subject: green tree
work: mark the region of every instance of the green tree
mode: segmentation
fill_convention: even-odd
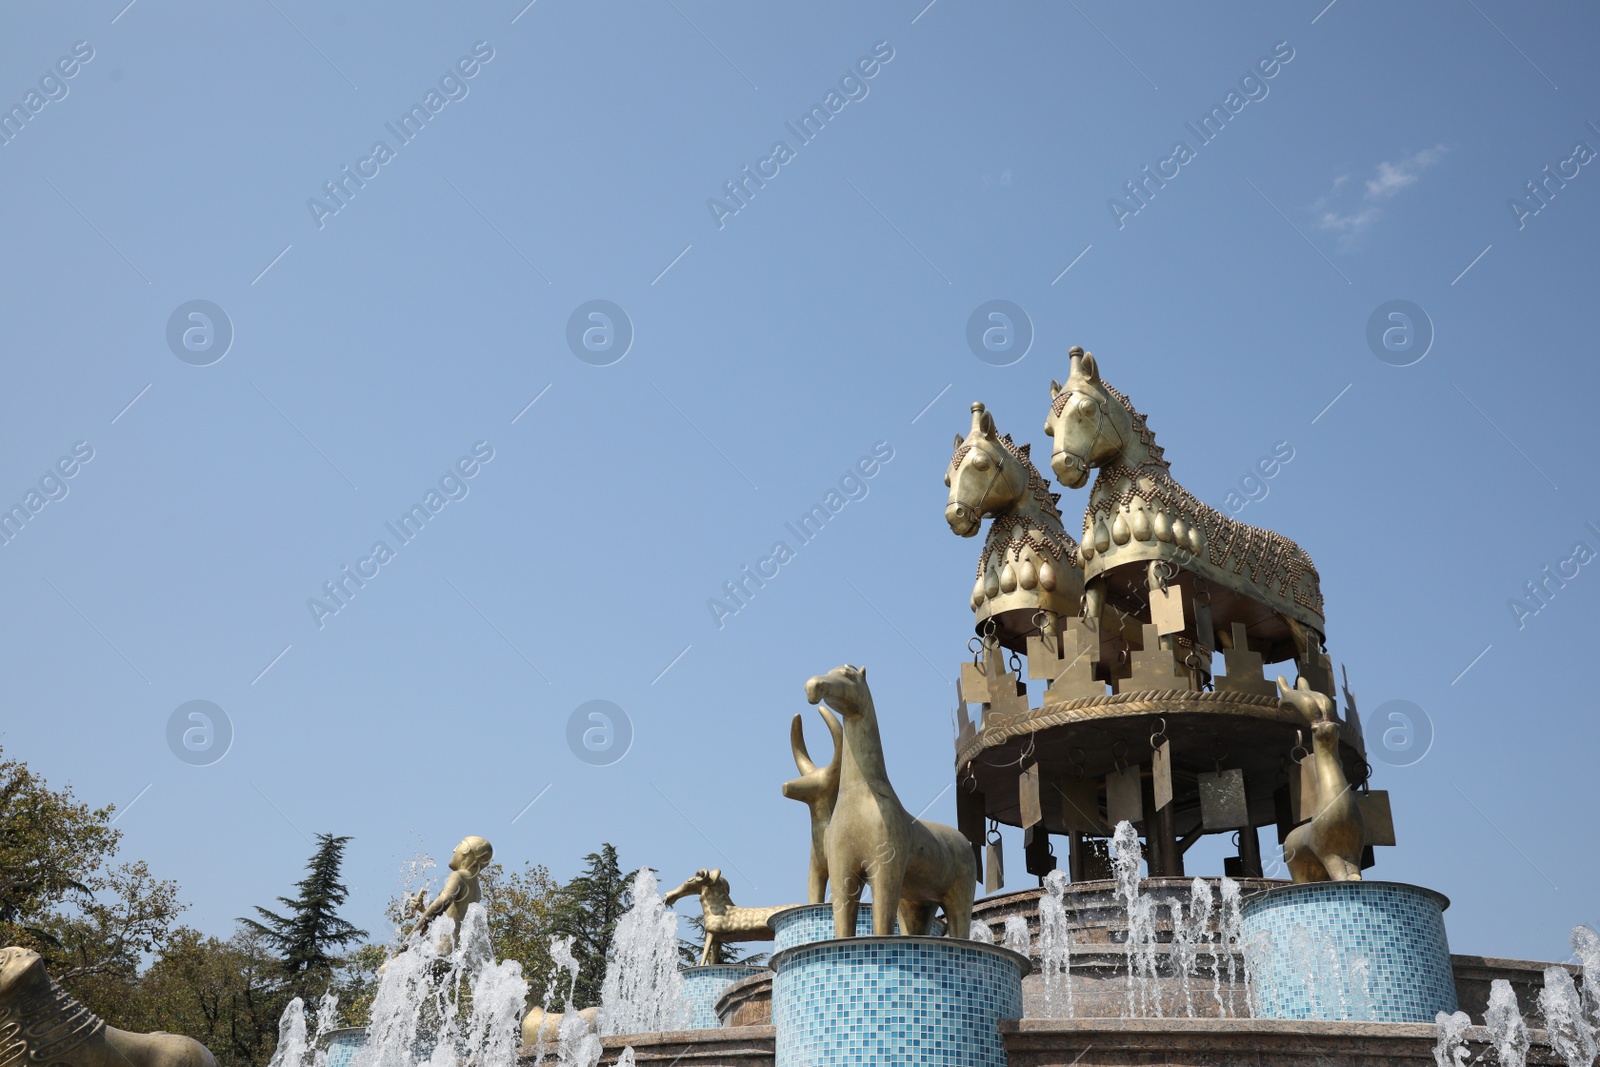
[[[143,1031],[164,1030],[194,1037],[214,1053],[220,1067],[260,1067],[268,1062],[277,1042],[279,1018],[289,998],[284,986],[281,964],[260,933],[242,928],[225,942],[181,926],[141,977],[126,1021],[129,1028]]]
[[[367,935],[337,914],[337,910],[345,901],[349,892],[340,879],[343,852],[350,838],[326,833],[317,835],[317,846],[307,865],[308,875],[297,884],[298,897],[277,897],[288,913],[283,915],[257,905],[256,909],[262,920],[240,918],[240,922],[278,956],[289,996],[301,996],[309,1005],[333,982],[335,966],[341,962],[337,950]]]
[[[617,922],[632,904],[631,886],[632,876],[621,871],[616,850],[610,843],[603,843],[600,851],[585,856],[585,869],[561,889],[552,926],[558,935],[574,937],[573,952],[581,967],[574,994],[578,1008],[599,1004],[607,957],[614,939]]]
[[[0,755],[0,944],[19,945],[40,951],[54,977],[98,1012],[114,1020],[126,1002],[126,987],[136,979],[141,959],[162,949],[182,908],[175,882],[155,878],[143,862],[112,864],[122,835],[109,824],[115,807],[93,808],[76,800],[70,788],[55,789],[23,763]]]
[[[562,887],[551,877],[548,868],[530,862],[522,870],[509,873],[497,863],[485,870],[482,884],[491,940],[497,957],[503,960],[515,960],[521,964],[524,979],[529,983],[529,1003],[542,1005],[553,964],[549,949],[551,938],[557,936],[556,921],[562,899]],[[565,984],[555,991],[564,1000]]]

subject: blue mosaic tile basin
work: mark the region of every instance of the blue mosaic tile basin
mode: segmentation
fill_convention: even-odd
[[[1450,901],[1435,891],[1403,883],[1362,881],[1306,883],[1273,888],[1246,896],[1242,902],[1242,930],[1256,1016],[1266,1018],[1432,1023],[1439,1012],[1456,1012],[1458,1003],[1443,914]]]
[[[768,968],[761,966],[726,964],[680,968],[684,980],[686,996],[691,1008],[688,1029],[705,1029],[718,1028],[721,1024],[714,1008],[718,998],[733,983],[755,975],[766,973]]]
[[[769,924],[775,933],[775,952],[805,944],[834,939],[834,925],[832,904],[825,903],[796,906],[779,911],[770,918]],[[867,937],[873,934],[872,907],[870,903],[862,903],[857,913],[856,936]],[[946,928],[944,920],[935,918],[932,927],[933,936],[942,936]],[[894,925],[895,935],[899,934],[898,919]]]
[[[773,956],[772,1020],[776,1030],[774,1067],[840,1067],[865,1065],[930,1065],[940,1067],[1006,1067],[1006,1058],[998,1029],[999,1020],[1022,1017],[1021,978],[1031,969],[1027,958],[996,946],[947,937],[859,937],[821,940],[780,951]]]
[[[321,1045],[327,1052],[326,1067],[351,1067],[357,1053],[366,1042],[366,1027],[351,1027],[332,1030],[323,1036]]]

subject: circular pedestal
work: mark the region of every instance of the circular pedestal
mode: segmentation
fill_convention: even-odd
[[[1450,902],[1434,891],[1399,883],[1363,881],[1310,883],[1284,886],[1250,895],[1242,902],[1243,930],[1256,1016],[1264,1018],[1433,1022],[1439,1012],[1453,1013],[1459,1006],[1442,912]]]
[[[721,1024],[715,1009],[716,1002],[729,985],[746,978],[767,973],[767,968],[758,966],[730,964],[694,966],[680,969],[684,982],[685,997],[690,1006],[690,1014],[686,1029],[703,1029],[716,1028]]]
[[[326,1067],[350,1067],[357,1053],[366,1042],[366,1027],[350,1027],[330,1031],[323,1036],[320,1045],[327,1052]]]
[[[861,937],[813,942],[775,953],[772,1014],[776,1035],[774,1067],[824,1067],[862,1064],[949,1065],[953,1067],[1004,1067],[1007,1063],[998,1028],[999,1021],[1022,1015],[1021,977],[1030,969],[1026,958],[1007,950],[962,939],[917,937]]]
[[[775,933],[775,952],[803,945],[834,938],[834,923],[832,905],[824,903],[791,907],[778,912],[769,919],[769,924]],[[862,937],[873,936],[872,904],[862,903],[857,913],[856,936]],[[941,937],[945,931],[945,922],[936,918],[932,924],[932,935]],[[897,936],[900,932],[897,919],[893,928]]]
[[[773,971],[764,969],[758,975],[735,982],[724,989],[714,1006],[721,1027],[771,1026],[771,1003]]]

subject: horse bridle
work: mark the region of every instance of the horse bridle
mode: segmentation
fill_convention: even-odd
[[[1068,390],[1057,394],[1052,402],[1051,419],[1059,417],[1071,402],[1074,396],[1081,396],[1092,401],[1095,408],[1096,421],[1090,447],[1100,438],[1102,426],[1109,426],[1114,434],[1117,451],[1120,455],[1124,450],[1125,443],[1114,422],[1107,418],[1105,407],[1106,401],[1089,393],[1076,390]],[[1089,456],[1079,457],[1057,448],[1053,449],[1052,460],[1057,456],[1065,456],[1075,467],[1088,471],[1089,466]]]
[[[987,452],[993,464],[993,472],[988,482],[984,484],[975,507],[958,499],[951,502],[951,506],[955,507],[957,516],[977,524],[981,522],[983,502],[995,482],[1000,476],[1004,467],[1004,456],[991,454]],[[953,471],[958,474],[967,453],[977,448],[977,445],[963,443],[952,460]]]

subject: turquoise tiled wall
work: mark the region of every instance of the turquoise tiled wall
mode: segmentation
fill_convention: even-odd
[[[1021,976],[1028,968],[1027,960],[1007,951],[961,939],[865,938],[820,941],[796,947],[774,956],[773,1022],[776,1028],[775,1067],[833,1067],[837,1065],[933,1065],[939,1067],[1005,1067],[1006,1059],[997,1027],[998,1021],[1022,1016]]]
[[[1252,994],[1257,1017],[1287,1019],[1366,1019],[1383,1022],[1434,1022],[1437,1012],[1454,1012],[1458,1005],[1442,911],[1449,901],[1428,889],[1397,883],[1364,881],[1311,883],[1282,887],[1251,895],[1243,901],[1243,934],[1252,970]],[[1355,964],[1365,960],[1365,982]]]

